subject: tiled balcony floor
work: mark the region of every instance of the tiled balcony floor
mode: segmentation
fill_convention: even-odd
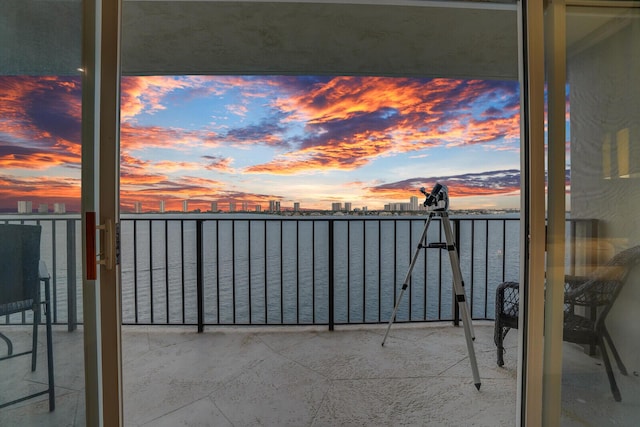
[[[332,333],[323,329],[281,328],[221,329],[208,328],[204,334],[197,334],[193,328],[155,327],[123,327],[124,400],[125,426],[394,426],[398,425],[437,426],[510,426],[515,424],[516,386],[516,333],[508,335],[504,369],[496,366],[492,323],[480,323],[475,326],[475,347],[482,384],[480,392],[474,387],[463,330],[446,324],[413,326],[395,325],[384,347],[380,346],[385,326],[340,328]],[[0,410],[0,426],[84,426],[83,362],[81,332],[68,333],[61,329],[55,331],[56,411],[49,414],[46,398],[38,398]],[[639,414],[638,377],[618,377],[623,397],[623,403],[613,403],[604,371],[598,360],[590,358],[573,347],[565,351],[576,374],[570,379],[588,384],[566,392],[563,419],[565,425],[638,425],[629,421]],[[29,372],[29,356],[0,362],[1,402],[27,387],[36,387],[47,379],[43,353],[35,374]],[[28,328],[12,333],[28,341]],[[599,424],[596,417],[608,422]]]

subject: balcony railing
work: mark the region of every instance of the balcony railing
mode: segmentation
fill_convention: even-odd
[[[384,323],[388,321],[426,220],[426,216],[348,216],[296,217],[249,215],[123,215],[120,222],[120,258],[123,323],[143,325],[195,325],[201,332],[205,325],[325,325],[330,329],[339,324]],[[495,288],[500,282],[519,278],[519,217],[487,216],[451,217],[465,286],[473,319],[493,319]],[[15,215],[2,218],[3,222],[43,225],[42,254],[52,276],[53,322],[67,325],[71,331],[82,319],[81,276],[81,222],[78,216]],[[451,281],[451,268],[447,254],[439,249],[422,249],[397,316],[397,322],[456,321]],[[567,220],[567,265],[570,272],[584,263],[585,253],[578,253],[579,241],[597,238],[597,220]],[[445,237],[437,217],[428,228],[427,242],[441,242]],[[4,323],[26,323],[29,316],[15,315],[4,319]]]

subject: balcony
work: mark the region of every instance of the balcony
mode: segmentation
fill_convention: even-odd
[[[473,384],[462,328],[431,324],[426,326],[400,325],[393,329],[384,347],[380,345],[384,331],[383,327],[339,327],[334,333],[316,327],[278,328],[220,328],[197,335],[191,327],[123,327],[124,405],[126,425],[172,426],[187,425],[296,425],[421,425],[427,420],[434,425],[511,425],[515,417],[515,363],[505,370],[495,365],[491,325],[484,323],[476,326],[478,363],[482,378],[481,392],[477,391]],[[56,335],[57,409],[49,414],[46,399],[13,406],[0,411],[0,425],[67,425],[69,420],[75,420],[75,425],[83,425],[83,375],[77,368],[83,364],[81,331],[70,333],[58,328]],[[46,370],[38,369],[34,375],[24,379],[31,383],[46,381]],[[8,382],[14,391],[24,381]],[[29,372],[29,361],[27,357],[22,363],[25,372]],[[24,344],[29,345],[28,326],[24,333]],[[508,354],[515,356],[515,349]]]
[[[491,322],[477,322],[475,347],[482,381],[480,392],[474,388],[462,328],[435,323],[416,325],[403,324],[393,328],[385,346],[379,346],[385,329],[380,326],[342,326],[331,332],[316,327],[272,328],[209,328],[200,335],[188,327],[123,326],[124,414],[127,426],[238,425],[316,426],[335,425],[441,425],[514,426],[516,406],[516,335],[509,336],[505,368],[496,367]],[[629,425],[624,422],[638,419],[640,400],[635,393],[637,378],[618,376],[624,403],[614,403],[608,394],[607,381],[599,361],[588,356],[577,347],[564,344],[564,368],[572,373],[563,382],[563,426]],[[83,363],[81,330],[69,333],[60,325],[54,332],[56,347],[56,411],[49,414],[46,396],[0,410],[0,425],[84,426],[84,379],[81,367]],[[40,368],[32,375],[29,370],[29,360],[19,362],[13,358],[11,370],[2,368],[0,398],[25,387],[38,388],[46,381],[46,370]],[[17,329],[23,328],[21,346],[29,343],[29,327],[11,326]],[[29,373],[18,379],[10,378],[10,371]]]
[[[462,329],[452,326],[456,319],[452,304],[450,266],[439,250],[425,250],[415,267],[411,287],[385,346],[380,345],[398,289],[388,283],[401,283],[425,222],[423,217],[363,218],[204,218],[188,216],[124,217],[121,224],[122,243],[124,408],[127,425],[392,425],[514,425],[516,406],[517,334],[507,336],[504,368],[496,367],[492,317],[495,285],[518,277],[517,239],[519,227],[517,218],[478,217],[453,219],[467,294],[473,310],[476,352],[482,383],[480,391],[475,390]],[[55,425],[84,425],[82,310],[80,294],[79,218],[38,218],[29,216],[11,220],[43,224],[43,253],[53,275],[57,410],[49,414],[46,401],[36,399],[0,410],[0,424]],[[598,360],[587,355],[578,347],[565,344],[565,371],[577,372],[564,382],[563,422],[567,425],[580,425],[581,420],[625,420],[638,419],[633,376],[618,378],[625,404],[598,406],[592,402],[608,402],[606,377]],[[12,359],[13,368],[1,370],[0,400],[22,389],[36,389],[46,378],[45,368],[30,374],[29,360]],[[570,221],[567,230],[570,247],[577,248],[576,240],[597,237],[597,228],[592,221]],[[3,327],[18,335],[17,346],[29,344],[29,317],[3,318]],[[428,241],[441,239],[439,222],[429,230]],[[568,252],[568,268],[576,268],[579,252]],[[14,379],[11,372],[27,373]]]

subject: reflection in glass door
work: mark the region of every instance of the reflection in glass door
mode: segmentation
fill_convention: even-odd
[[[566,65],[567,111],[571,113],[567,125],[567,211],[571,218],[591,219],[590,227],[578,233],[578,238],[566,242],[566,265],[574,265],[576,269],[564,270],[564,315],[559,317],[563,324],[563,341],[561,345],[561,370],[559,412],[562,425],[637,425],[640,420],[640,344],[640,330],[636,327],[640,304],[639,270],[636,266],[640,259],[640,230],[637,213],[640,202],[640,100],[640,10],[629,2],[608,2],[606,7],[587,7],[590,2],[570,2],[561,23],[566,29]],[[555,188],[556,195],[565,189]],[[552,402],[544,410],[551,410]]]

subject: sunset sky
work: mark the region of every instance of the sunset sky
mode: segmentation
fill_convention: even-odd
[[[227,210],[229,202],[248,202],[251,211],[259,204],[266,210],[270,200],[279,200],[284,209],[299,201],[302,208],[331,209],[331,202],[352,202],[352,206],[378,210],[390,202],[407,202],[423,186],[429,188],[439,181],[449,186],[452,208],[519,208],[519,91],[517,82],[375,77],[248,76],[184,76],[176,77],[123,77],[121,115],[121,210],[130,211],[137,200],[145,211],[159,211],[159,202],[164,199],[167,210],[182,210],[182,200],[189,200],[189,209],[209,210],[211,201],[217,201],[220,209]],[[78,211],[80,194],[80,157],[81,89],[78,77],[4,77],[0,77],[0,210],[16,212],[18,200],[32,200],[34,209],[41,203],[65,202],[68,211]]]

